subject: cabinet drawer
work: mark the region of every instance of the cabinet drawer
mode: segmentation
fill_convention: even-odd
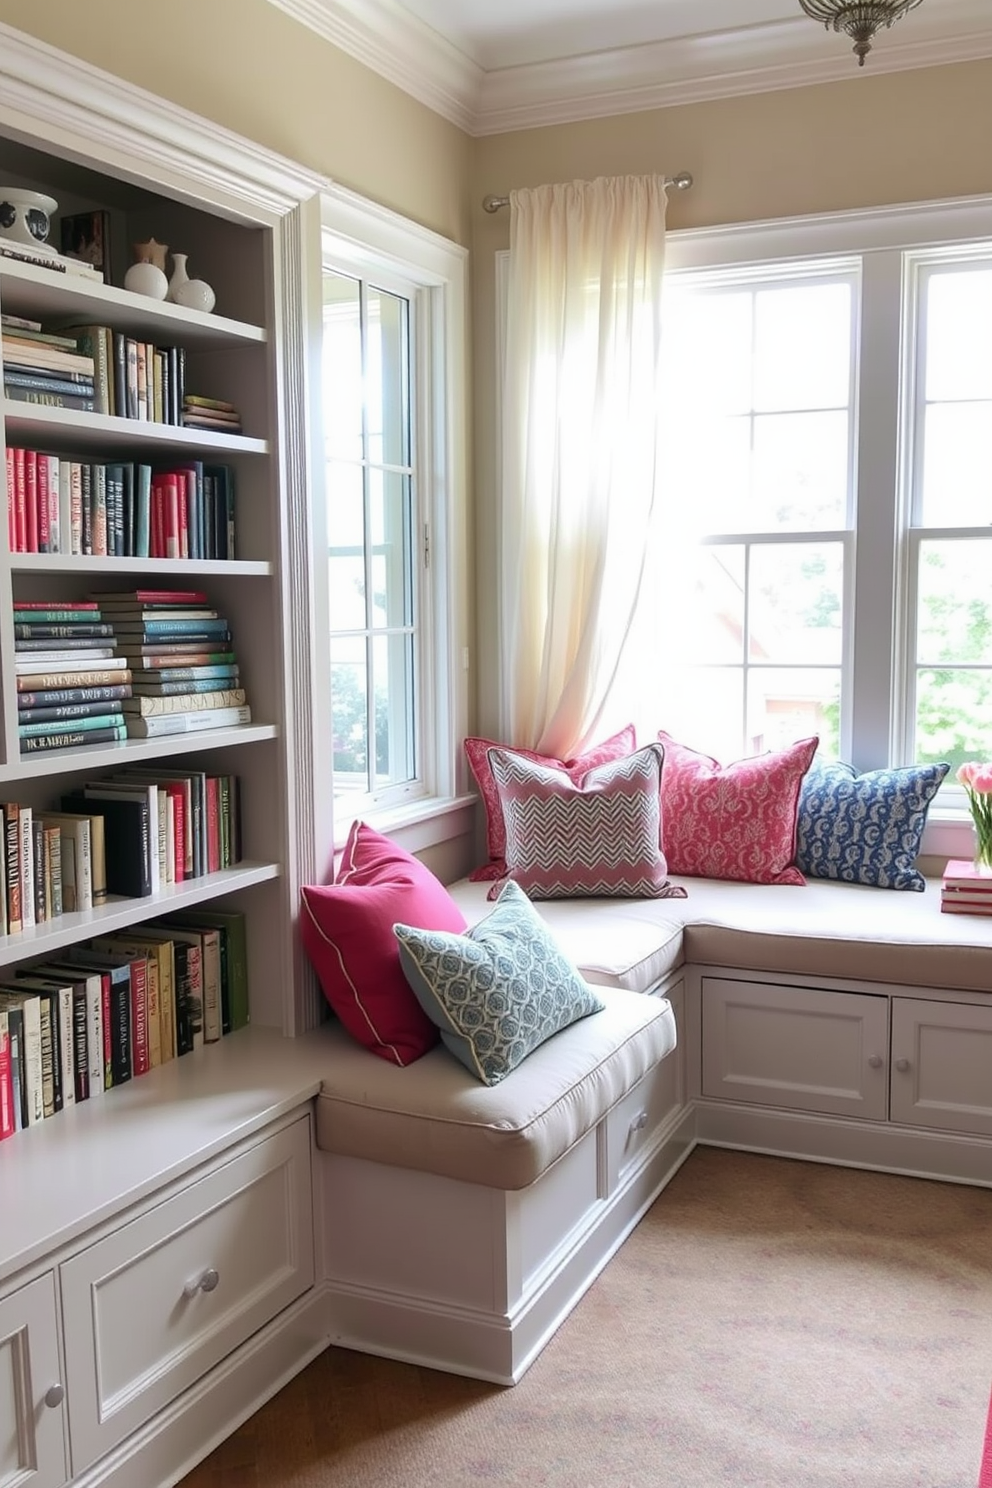
[[[57,1488],[66,1481],[62,1392],[58,1353],[54,1276],[49,1272],[0,1300],[0,1488]]]
[[[909,1125],[967,1133],[992,1135],[992,1008],[984,1005],[952,1004],[922,999],[898,998],[893,1000],[892,1039],[891,1120]]]
[[[201,1176],[171,1198],[124,1223],[118,1229],[61,1266],[73,1473],[78,1473],[138,1427],[313,1284],[313,1264],[309,1118],[304,1118]]]
[[[704,1096],[777,1107],[884,1120],[887,1114],[888,1000],[884,997],[707,977],[702,979],[702,1089]]]
[[[606,1193],[611,1193],[650,1146],[658,1130],[685,1103],[684,1053],[681,1041],[684,1027],[683,988],[680,983],[668,996],[676,1021],[679,1043],[661,1062],[646,1074],[608,1114],[606,1120]]]

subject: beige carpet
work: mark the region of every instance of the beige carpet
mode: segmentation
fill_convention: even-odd
[[[319,1358],[184,1482],[188,1488],[459,1488],[494,1484],[547,1488],[976,1488],[992,1377],[992,1191],[698,1148],[519,1385],[508,1390],[334,1349]]]

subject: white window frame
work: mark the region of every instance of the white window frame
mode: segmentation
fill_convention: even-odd
[[[900,345],[900,378],[892,377],[892,349],[907,324],[918,266],[938,255],[968,257],[968,245],[992,243],[992,195],[668,232],[666,247],[666,274],[689,274],[717,269],[748,275],[764,266],[823,262],[847,255],[861,260],[862,296],[858,333],[857,466],[859,484],[873,493],[872,503],[858,503],[855,541],[857,557],[845,603],[851,602],[850,656],[846,655],[844,757],[859,770],[875,767],[881,759],[900,763],[905,752],[903,683],[909,676],[911,591],[909,503],[912,489],[911,442],[901,437],[912,416],[910,401],[915,395],[915,348],[909,335]],[[969,857],[972,845],[971,820],[961,790],[946,786],[931,809],[923,845],[924,856]],[[498,387],[501,381],[509,252],[496,255]],[[902,534],[894,547],[892,532]]]
[[[415,851],[458,834],[468,795],[458,795],[458,756],[467,725],[467,664],[466,429],[467,252],[457,244],[345,189],[330,186],[321,194],[321,271],[354,275],[386,290],[415,295],[416,330],[411,371],[419,529],[414,544],[417,645],[414,657],[421,719],[416,741],[417,779],[407,791],[388,787],[382,806],[363,794],[359,811],[362,817]],[[321,674],[327,681],[316,731],[327,740],[321,757],[331,759],[329,609],[323,440],[319,429],[313,454],[321,476],[314,494],[314,529],[316,536],[315,610],[322,628],[315,647]],[[357,806],[345,796],[335,805],[334,844],[341,846]]]

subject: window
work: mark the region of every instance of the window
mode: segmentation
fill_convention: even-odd
[[[329,749],[336,835],[356,816],[380,818],[385,826],[431,811],[454,796],[457,749],[464,730],[464,669],[454,665],[462,615],[464,502],[463,401],[464,254],[456,246],[342,191],[324,198],[320,404],[324,475],[321,532],[328,560],[316,587],[324,599]]]
[[[644,737],[660,725],[696,746],[729,759],[816,732],[824,752],[866,769],[916,760],[948,760],[953,768],[940,798],[945,815],[964,808],[952,771],[963,760],[992,752],[992,306],[992,202],[973,201],[670,235],[666,303],[665,478],[653,593],[657,611],[627,675],[635,679],[617,713],[634,711]],[[933,852],[966,849],[945,836]]]

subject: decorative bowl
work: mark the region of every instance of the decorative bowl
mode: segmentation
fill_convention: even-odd
[[[25,188],[0,186],[0,238],[6,238],[22,245],[37,248],[47,246],[51,218],[58,208],[58,203],[51,197],[39,192]]]

